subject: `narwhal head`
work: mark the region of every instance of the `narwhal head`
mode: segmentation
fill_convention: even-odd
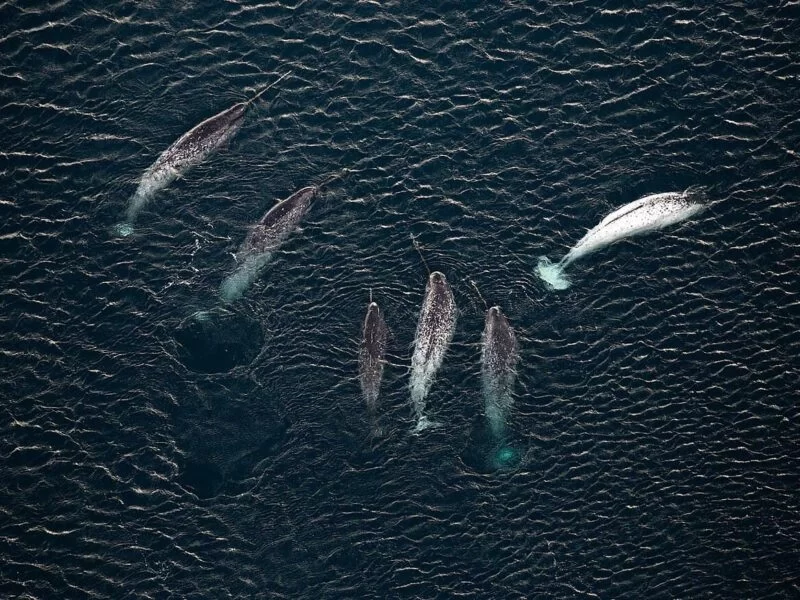
[[[441,272],[435,271],[429,275],[429,281],[430,285],[435,286],[439,286],[446,285],[446,278]]]
[[[493,306],[488,309],[486,316],[486,327],[488,331],[494,331],[499,327],[508,328],[508,321],[499,306]]]
[[[512,356],[516,351],[516,338],[507,318],[503,313],[499,306],[493,306],[487,311],[485,327],[485,335],[492,339],[498,351],[504,356]]]
[[[319,196],[320,190],[319,186],[308,186],[299,190],[289,198],[297,204],[309,204]]]
[[[386,327],[383,321],[378,303],[371,302],[368,306],[364,324],[364,341],[368,348],[378,349],[385,345]]]
[[[231,106],[224,114],[223,112],[226,127],[231,128],[236,127],[240,127],[244,118],[248,106],[248,102],[241,102]]]
[[[376,302],[370,302],[367,309],[367,317],[368,321],[371,317],[376,317],[380,315],[380,308]]]

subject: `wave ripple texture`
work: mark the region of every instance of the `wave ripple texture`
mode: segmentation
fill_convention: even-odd
[[[798,3],[653,3],[528,2],[120,3],[92,7],[80,2],[4,3],[0,12],[0,273],[0,597],[35,599],[68,598],[794,598],[800,596],[800,407],[798,402],[800,279],[800,124]],[[569,267],[576,285],[554,294],[535,273],[539,255],[562,256],[601,216],[637,197],[702,186],[708,209],[677,227],[620,241]],[[430,268],[447,274],[459,310],[458,325],[425,407],[443,426],[412,436],[407,371],[426,272],[408,237],[418,239]],[[286,78],[251,108],[234,140],[153,197],[127,237],[114,231],[141,174],[169,144],[201,121],[248,97],[286,72]],[[519,341],[513,412],[506,435],[518,455],[512,468],[491,469],[481,386],[480,340],[485,310],[468,280],[509,317]],[[218,289],[248,228],[279,199],[307,185],[316,185],[345,168],[349,175],[332,183],[237,301],[222,305]],[[359,335],[371,289],[391,330],[380,400],[381,437],[372,436],[357,377]]]

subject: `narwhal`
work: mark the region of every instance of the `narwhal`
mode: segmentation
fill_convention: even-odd
[[[513,405],[513,388],[516,375],[516,366],[519,359],[518,345],[516,335],[507,318],[499,306],[488,307],[484,300],[486,308],[485,324],[482,336],[481,368],[485,415],[490,429],[495,440],[501,440],[504,435],[509,415]],[[482,300],[483,298],[474,282],[470,281]]]
[[[373,431],[378,434],[377,419],[378,399],[385,362],[385,356],[387,345],[388,329],[378,304],[374,302],[370,290],[370,300],[363,326],[363,333],[359,355],[359,378],[364,399],[371,419],[373,423]]]
[[[235,255],[237,266],[235,270],[222,281],[220,288],[220,298],[226,302],[231,302],[241,297],[244,292],[258,276],[261,270],[270,260],[274,253],[297,226],[308,211],[312,201],[319,191],[319,186],[308,186],[299,190],[273,207],[255,224],[249,230],[244,241]]]
[[[669,226],[689,218],[704,208],[702,203],[695,201],[693,194],[688,190],[683,192],[672,192],[649,195],[621,207],[607,216],[596,226],[588,231],[558,263],[553,263],[545,256],[540,257],[537,267],[538,274],[552,288],[561,290],[569,287],[570,283],[563,270],[574,261],[621,239]]]
[[[414,432],[418,433],[437,424],[425,415],[426,398],[446,352],[452,339],[456,324],[457,310],[453,294],[444,274],[438,271],[430,272],[419,317],[414,343],[414,350],[411,361],[410,390],[412,404],[416,417]],[[419,248],[412,237],[418,252]],[[425,263],[424,259],[420,251],[420,256]]]
[[[310,208],[313,200],[330,182],[348,172],[350,169],[343,169],[320,184],[304,187],[278,203],[265,213],[259,221],[250,227],[244,241],[235,255],[237,266],[232,273],[225,278],[220,286],[220,297],[225,302],[231,302],[241,297],[244,292],[258,276],[263,268],[271,259],[275,252],[298,226]]]
[[[286,77],[289,73],[285,73],[274,82],[255,94],[253,98],[236,104],[198,124],[187,132],[160,154],[153,164],[144,172],[140,179],[136,190],[129,201],[126,213],[126,221],[116,228],[121,235],[130,235],[133,230],[133,224],[142,208],[154,197],[157,192],[165,188],[191,168],[201,162],[216,150],[232,139],[240,129],[248,107],[268,90]]]

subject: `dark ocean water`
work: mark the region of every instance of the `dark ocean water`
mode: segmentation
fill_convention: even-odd
[[[800,258],[800,4],[796,2],[466,2],[273,3],[125,2],[11,2],[0,5],[0,370],[0,597],[12,598],[800,598]],[[539,255],[560,256],[611,209],[649,193],[680,190],[702,185],[710,208],[675,228],[618,243],[570,267],[574,285],[563,293],[547,289],[534,273]],[[252,109],[234,142],[161,193],[140,216],[134,236],[113,234],[140,176],[162,150],[193,126],[284,74],[291,74]],[[521,357],[511,424],[518,461],[503,470],[490,468],[478,359],[484,309],[468,279],[506,312],[520,339]],[[413,437],[407,370],[427,272],[409,241],[416,234],[430,266],[448,275],[460,310],[455,338],[429,398],[429,414],[446,425]],[[243,299],[222,312],[216,292],[251,221],[300,187],[322,181],[345,166],[351,174],[332,186]],[[357,380],[358,343],[369,291],[382,306],[392,334],[379,414],[386,436],[373,440]]]

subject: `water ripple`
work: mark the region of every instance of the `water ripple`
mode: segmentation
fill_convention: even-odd
[[[797,594],[797,375],[797,209],[796,5],[715,8],[680,2],[616,9],[580,2],[562,5],[278,4],[208,6],[125,3],[92,8],[51,2],[0,8],[0,104],[6,142],[0,154],[0,250],[3,397],[2,590],[10,597],[412,597],[790,597]],[[537,256],[561,254],[612,209],[648,193],[682,189],[703,185],[710,207],[698,219],[658,233],[620,242],[573,266],[574,286],[561,295],[545,289],[534,273]],[[520,464],[505,472],[484,468],[479,356],[484,307],[469,280],[507,313],[519,335],[522,354],[511,426]],[[245,98],[283,72],[291,75],[252,109],[235,141],[167,189],[144,211],[135,236],[111,236],[142,171],[172,142],[198,122]],[[414,233],[431,268],[445,271],[460,310],[455,339],[431,393],[430,409],[447,427],[412,437],[406,370],[427,274],[409,236]],[[351,172],[330,188],[241,301],[222,311],[215,294],[250,223],[298,188],[325,180],[345,167]],[[381,397],[383,438],[371,439],[356,376],[360,330],[370,292],[383,308],[392,335]],[[190,342],[200,343],[199,355],[242,350],[213,368],[186,359]],[[176,332],[203,317],[211,324],[188,341]]]

